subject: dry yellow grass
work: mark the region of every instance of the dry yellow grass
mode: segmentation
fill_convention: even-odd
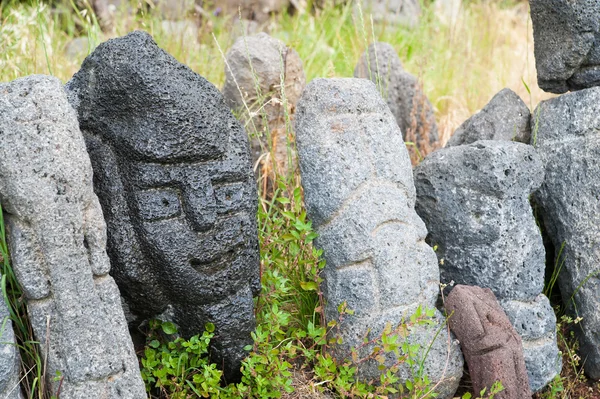
[[[391,43],[397,50],[404,64],[405,69],[419,77],[426,93],[435,108],[442,144],[446,141],[458,125],[486,104],[496,92],[507,86],[517,92],[530,107],[549,96],[537,87],[532,32],[527,3],[521,2],[507,7],[491,1],[483,1],[462,6],[456,20],[444,23],[434,12],[432,7],[424,9],[420,25],[412,29],[387,25],[371,27],[369,16],[358,17],[350,8],[321,10],[314,15],[306,12],[291,16],[283,16],[270,22],[270,32],[296,49],[303,60],[308,80],[318,76],[352,76],[355,64],[368,43],[374,39]],[[153,34],[159,45],[219,87],[224,79],[224,63],[212,36],[213,32],[222,48],[227,49],[234,39],[230,25],[225,19],[215,17],[200,25],[197,39],[163,31],[160,19],[140,9],[135,17],[120,18],[113,32],[107,34],[100,31],[89,10],[83,9],[79,16],[74,13],[60,14],[41,3],[38,7],[15,5],[2,11],[2,25],[0,29],[0,80],[7,81],[34,73],[53,74],[66,82],[78,69],[85,55],[66,57],[64,50],[77,32],[90,37],[90,49],[110,37],[124,34],[133,29],[144,29]],[[529,86],[531,93],[527,92],[524,82]]]

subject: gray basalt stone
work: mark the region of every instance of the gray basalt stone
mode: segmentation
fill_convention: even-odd
[[[240,362],[245,356],[244,346],[252,342],[250,334],[254,329],[253,296],[259,292],[259,254],[256,223],[257,195],[249,158],[247,136],[214,86],[159,48],[147,33],[136,31],[126,36],[103,43],[84,61],[81,69],[67,85],[71,101],[77,110],[94,171],[94,187],[103,209],[108,228],[108,253],[113,267],[112,271],[131,315],[130,327],[136,326],[145,319],[160,317],[175,322],[185,337],[203,332],[207,321],[216,325],[215,337],[211,343],[212,360],[225,367],[225,374],[230,380],[239,374]]]
[[[596,0],[530,0],[530,14],[532,19],[534,38],[534,49],[539,86],[544,90],[554,93],[562,93],[600,85],[600,3]]]
[[[287,46],[281,41],[261,32],[255,35],[239,37],[227,53],[225,71],[225,82],[222,93],[230,107],[240,114],[248,131],[253,136],[252,147],[253,163],[257,162],[263,152],[272,148],[280,174],[285,175],[289,169],[288,160],[288,141],[293,138],[288,136],[286,125],[295,112],[297,102],[305,86],[306,82],[301,59],[295,50]],[[264,134],[267,128],[271,134]],[[282,75],[284,85],[282,94]],[[269,144],[267,137],[272,140]]]
[[[521,338],[516,331],[490,289],[473,286],[457,285],[448,296],[445,302],[446,310],[450,316],[448,320],[450,327],[460,341],[462,350],[468,367],[474,391],[478,393],[485,389],[488,393],[495,382],[502,382],[503,390],[493,397],[500,399],[519,399],[532,398],[525,363]]]
[[[385,99],[396,120],[405,141],[413,142],[422,150],[427,153],[426,149],[435,145],[438,140],[438,130],[434,114],[433,107],[422,90],[416,77],[403,70],[401,62],[395,50],[390,44],[382,42],[371,43],[368,49],[361,57],[354,71],[354,77],[370,79],[376,84],[380,92]]]
[[[541,185],[544,174],[542,164],[533,147],[526,144],[507,141],[478,141],[471,144],[441,149],[429,155],[414,171],[417,196],[416,211],[423,219],[429,231],[428,242],[437,246],[437,254],[440,261],[441,281],[490,288],[495,294],[523,341],[527,370],[532,391],[538,391],[560,373],[561,367],[556,340],[556,320],[548,299],[542,294],[545,270],[545,252],[540,231],[536,224],[529,201],[529,195]]]
[[[374,345],[363,345],[363,338],[373,339],[380,335],[388,322],[394,327],[403,319],[413,314],[418,307],[434,308],[438,296],[439,270],[434,252],[425,242],[426,228],[414,210],[415,194],[408,154],[399,129],[392,114],[372,82],[362,79],[315,79],[307,87],[298,105],[296,128],[298,153],[308,215],[319,235],[315,245],[321,248],[327,265],[324,270],[322,288],[327,301],[325,312],[327,320],[339,320],[338,306],[344,302],[356,313],[345,316],[338,329],[344,343],[333,348],[333,355],[340,360],[350,357],[351,348],[357,348],[359,357],[366,357]],[[414,328],[410,339],[425,348],[433,340],[433,345],[425,361],[425,371],[433,381],[443,380],[438,387],[441,398],[449,397],[455,392],[462,373],[463,358],[443,327],[438,338],[434,340],[435,331],[443,325],[443,316],[436,310],[434,326]],[[367,380],[380,378],[376,361],[361,363],[360,374]],[[410,377],[410,370],[404,363],[398,371],[402,382]],[[391,355],[385,362],[388,366],[397,360]]]
[[[21,399],[23,398],[19,384],[20,376],[20,367],[21,365],[19,353],[16,343],[12,322],[9,317],[9,311],[7,306],[2,298],[0,301],[0,397],[7,399]],[[0,278],[3,276],[0,273]]]
[[[563,265],[558,280],[563,302],[573,314],[583,318],[579,324],[580,351],[585,371],[592,379],[600,380],[600,199],[600,88],[591,88],[541,102],[535,112],[531,122],[538,124],[537,135],[531,138],[545,168],[545,181],[535,195],[535,201],[540,205],[545,227],[557,252],[562,256],[557,261]],[[564,245],[562,252],[558,250]]]
[[[459,145],[469,144],[479,140],[499,140],[516,141],[524,143],[529,143],[531,134],[530,123],[530,112],[528,108],[518,95],[508,88],[505,88],[495,95],[485,107],[479,112],[467,119],[455,132],[446,145],[447,147]]]
[[[145,390],[121,305],[118,288],[109,273],[110,265],[105,249],[106,228],[98,200],[92,189],[92,170],[75,114],[68,101],[61,82],[56,78],[38,75],[19,79],[7,84],[0,84],[0,200],[4,210],[12,266],[26,296],[28,313],[35,337],[44,353],[48,353],[46,374],[51,392],[55,395],[60,385],[60,398],[146,398]],[[62,382],[54,379],[56,372],[61,372]]]

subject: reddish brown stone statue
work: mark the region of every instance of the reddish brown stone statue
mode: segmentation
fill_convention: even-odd
[[[479,393],[483,388],[487,388],[487,393],[495,381],[500,381],[504,388],[495,398],[500,399],[518,399],[531,398],[532,394],[530,390],[522,349],[521,339],[514,329],[508,318],[498,303],[496,297],[490,289],[473,286],[457,285],[450,293],[445,304],[449,316],[449,324],[451,329],[460,341],[462,350],[469,369],[475,393]]]

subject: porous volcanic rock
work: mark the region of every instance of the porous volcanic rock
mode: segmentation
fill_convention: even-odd
[[[457,285],[448,296],[445,302],[446,311],[450,316],[448,320],[450,327],[461,343],[461,348],[468,366],[474,392],[481,392],[484,388],[488,393],[495,382],[501,382],[504,389],[493,397],[500,399],[520,399],[531,398],[532,394],[530,390],[525,364],[521,339],[490,289],[473,286]]]
[[[535,195],[535,200],[540,206],[545,228],[553,243],[556,254],[561,256],[555,261],[562,266],[558,281],[563,301],[573,315],[583,317],[579,325],[580,352],[585,372],[593,379],[600,380],[600,199],[600,88],[593,87],[541,102],[533,113],[532,122],[538,124],[537,134],[532,137],[532,142],[540,156],[545,170],[545,180]]]
[[[260,290],[256,216],[257,204],[256,188],[250,163],[247,136],[214,86],[159,48],[147,33],[136,31],[126,36],[103,43],[85,60],[80,71],[67,84],[71,102],[77,110],[94,171],[94,188],[100,200],[108,228],[108,251],[113,267],[111,272],[120,288],[126,305],[131,314],[130,326],[136,326],[145,319],[158,317],[175,322],[185,337],[201,333],[209,321],[217,327],[211,345],[212,360],[224,367],[228,381],[239,376],[240,363],[247,353],[242,348],[252,342],[250,334],[254,327],[253,298]]]
[[[531,134],[530,123],[531,114],[528,108],[518,95],[508,88],[505,88],[495,95],[485,107],[480,111],[472,116],[459,126],[446,145],[447,147],[472,143],[479,140],[499,140],[516,141],[524,143],[529,143]]]
[[[262,153],[273,147],[276,164],[281,174],[285,175],[288,170],[288,141],[292,139],[287,127],[295,111],[297,102],[305,86],[306,82],[301,60],[297,52],[279,40],[261,32],[255,35],[239,37],[226,55],[227,62],[225,68],[225,84],[223,88],[223,94],[230,107],[241,114],[249,133],[253,135],[252,146],[253,163],[257,161]],[[270,134],[264,133],[267,128]],[[282,75],[284,85],[282,89]],[[272,140],[269,144],[268,137]]]
[[[395,50],[390,44],[382,42],[371,43],[368,49],[361,57],[354,71],[354,77],[370,79],[376,84],[379,91],[385,99],[396,120],[405,141],[411,142],[418,146],[422,154],[426,155],[435,147],[438,140],[438,130],[432,106],[423,91],[416,77],[403,70],[401,62]]]
[[[545,267],[545,252],[540,231],[535,221],[529,201],[529,195],[541,185],[544,175],[542,164],[533,147],[526,144],[507,141],[489,141],[483,140],[471,144],[445,148],[431,154],[414,169],[417,196],[416,211],[423,219],[429,231],[427,242],[437,247],[442,283],[454,283],[491,288],[523,341],[525,359],[532,391],[538,391],[560,373],[561,367],[556,340],[556,318],[548,300],[543,294]]]
[[[0,85],[0,200],[4,211],[12,266],[26,298],[28,314],[36,340],[40,343],[41,353],[47,354],[45,374],[51,392],[56,393],[60,385],[60,397],[66,399],[109,398],[147,398],[123,310],[117,285],[109,274],[110,263],[106,253],[106,227],[98,200],[93,191],[91,166],[75,113],[69,103],[61,82],[51,76],[33,75]],[[54,379],[58,371],[61,379]]]
[[[554,93],[562,93],[600,85],[600,3],[596,0],[530,0],[530,14],[532,19],[534,38],[534,50],[538,80],[538,84],[543,90]]]
[[[426,228],[414,210],[415,194],[410,162],[400,130],[392,114],[373,83],[364,79],[315,79],[307,87],[298,105],[296,128],[299,161],[308,215],[319,235],[316,242],[326,260],[322,287],[326,300],[325,314],[328,321],[340,318],[338,307],[345,302],[354,315],[345,315],[337,331],[344,341],[332,349],[334,356],[339,360],[350,358],[351,348],[356,348],[359,358],[367,357],[375,345],[363,345],[363,338],[376,339],[388,323],[392,329],[414,313],[418,307],[434,309],[438,295],[439,271],[434,251],[425,242]],[[412,328],[408,341],[420,344],[422,351],[433,341],[424,365],[425,372],[433,382],[442,380],[438,388],[441,398],[451,397],[458,385],[462,372],[463,361],[456,345],[443,328],[435,341],[434,334],[443,324],[443,316],[435,309],[432,326]],[[361,364],[359,372],[367,380],[378,379],[381,372],[376,361],[372,360]],[[397,373],[403,382],[412,375],[404,362]],[[389,366],[397,360],[391,353],[384,363]]]

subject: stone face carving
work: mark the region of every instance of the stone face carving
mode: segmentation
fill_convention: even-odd
[[[370,45],[367,52],[363,54],[354,71],[354,77],[370,79],[377,85],[378,89],[386,101],[396,120],[405,141],[412,142],[419,147],[420,153],[425,155],[437,146],[438,132],[432,105],[423,92],[416,77],[404,71],[399,58],[394,48],[389,43],[377,42]],[[408,151],[412,151],[414,147],[410,147]],[[417,156],[416,152],[410,157]]]
[[[472,286],[457,285],[450,293],[445,302],[446,311],[450,315],[448,322],[461,344],[461,348],[468,366],[473,388],[476,393],[487,387],[487,393],[496,381],[500,381],[504,388],[495,398],[504,399],[520,399],[531,398],[532,394],[529,387],[528,377],[525,364],[521,339],[497,301],[491,289]]]
[[[92,170],[74,111],[69,104],[61,82],[55,78],[40,75],[23,78],[0,86],[0,201],[4,209],[12,266],[25,294],[30,321],[43,353],[48,353],[46,373],[51,392],[55,395],[60,384],[60,398],[146,398],[145,391],[115,282],[109,274],[110,264],[105,251],[106,231],[101,209],[92,189]],[[54,380],[56,370],[63,375],[62,383]]]
[[[147,318],[161,317],[175,321],[184,336],[202,333],[207,322],[213,322],[216,328],[211,355],[218,365],[224,365],[227,378],[235,378],[246,352],[242,348],[251,342],[250,333],[255,327],[252,297],[260,291],[259,256],[256,221],[257,195],[249,159],[247,136],[215,87],[158,47],[148,34],[138,31],[102,44],[84,61],[82,68],[67,85],[72,103],[77,110],[94,171],[94,186],[100,200],[108,227],[108,251],[113,267],[112,271],[131,315],[129,324],[133,326]]]
[[[7,399],[23,399],[19,385],[20,375],[20,365],[21,365],[19,353],[16,343],[12,322],[9,317],[9,311],[7,306],[3,299],[0,299],[0,397]],[[0,273],[0,278],[3,276]]]
[[[418,306],[434,308],[438,293],[439,272],[434,252],[424,241],[427,229],[414,211],[415,192],[411,172],[411,166],[401,133],[389,109],[372,82],[362,79],[315,79],[307,87],[298,105],[296,128],[299,162],[308,214],[319,235],[316,245],[322,249],[327,263],[322,287],[327,301],[325,315],[328,320],[338,320],[338,305],[344,302],[355,312],[353,316],[346,315],[338,330],[345,342],[335,348],[333,354],[339,359],[350,358],[350,348],[361,346],[365,335],[370,339],[377,337],[388,322],[395,325],[412,314]],[[444,329],[434,342],[425,362],[425,371],[433,381],[445,380],[438,386],[441,398],[448,397],[455,392],[462,373],[462,358],[455,344],[448,344],[449,338]],[[415,329],[411,337],[425,348],[433,339],[433,334],[444,320],[437,312],[434,329]],[[378,378],[377,362],[361,364],[360,373],[367,379]],[[400,379],[406,380],[411,373],[405,364],[399,372]],[[360,357],[370,353],[372,345],[359,350]],[[386,364],[394,363],[396,359],[388,358]]]
[[[479,140],[499,140],[516,141],[525,143],[529,143],[531,134],[530,123],[530,111],[518,95],[508,88],[505,88],[495,95],[487,105],[479,112],[472,116],[460,125],[448,142],[446,147],[473,143]]]
[[[490,288],[497,297],[524,343],[524,354],[532,391],[539,391],[560,372],[562,363],[559,358],[555,330],[556,318],[548,300],[542,293],[545,270],[545,253],[540,232],[536,224],[528,197],[541,183],[544,175],[542,164],[533,147],[525,144],[506,141],[479,141],[471,144],[441,149],[429,155],[414,171],[417,196],[416,211],[423,219],[429,231],[428,242],[439,247],[436,252],[440,260],[441,281]]]
[[[600,177],[600,88],[591,88],[541,102],[533,113],[532,123],[538,123],[537,135],[532,140],[544,165],[546,177],[541,187],[535,194],[535,200],[541,207],[545,228],[557,252],[564,245],[558,264],[563,264],[558,281],[564,304],[575,314],[584,318],[580,323],[580,351],[586,373],[593,379],[600,379],[600,216],[599,208]]]
[[[291,140],[286,124],[286,113],[290,116],[294,114],[296,106],[306,82],[301,60],[297,52],[279,40],[271,37],[264,32],[251,36],[239,37],[227,54],[227,63],[225,67],[225,84],[222,92],[231,108],[241,113],[249,132],[255,136],[252,142],[253,164],[257,161],[263,152],[268,151],[270,144],[273,149],[277,167],[284,176],[288,170],[288,135]],[[285,98],[282,94],[281,85],[283,72]],[[249,116],[246,106],[251,110]],[[269,128],[269,135],[264,131]],[[270,135],[271,144],[267,139]]]
[[[600,85],[600,2],[593,0],[570,1],[566,0],[530,0],[530,13],[532,20],[534,36],[534,49],[539,86],[544,90],[554,93],[563,93],[569,90],[577,90]]]

